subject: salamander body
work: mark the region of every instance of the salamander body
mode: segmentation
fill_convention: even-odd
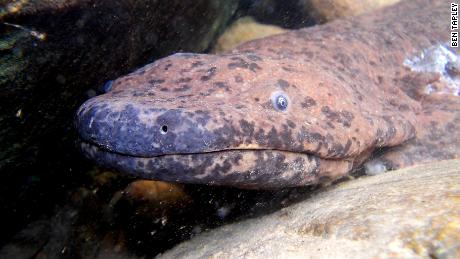
[[[114,80],[108,92],[87,101],[80,108],[76,117],[77,129],[82,140],[81,147],[87,156],[101,164],[139,177],[177,182],[222,185],[250,188],[279,188],[313,184],[325,179],[335,179],[363,165],[375,152],[390,149],[381,158],[367,163],[382,163],[388,168],[396,168],[420,162],[458,157],[460,146],[454,135],[460,124],[458,86],[453,69],[446,69],[446,73],[423,67],[428,51],[440,48],[447,53],[438,57],[433,54],[434,62],[443,68],[455,65],[457,54],[444,46],[450,35],[448,3],[441,1],[416,0],[408,1],[368,14],[290,32],[246,43],[229,53],[218,55],[180,53],[159,60],[123,77]],[[435,125],[437,132],[448,134],[443,141],[450,141],[450,149],[443,153],[425,152],[420,159],[411,159],[420,156],[420,149],[409,147],[427,143],[426,125]],[[441,150],[441,143],[430,140],[433,149]],[[406,155],[403,162],[397,154],[401,150]],[[428,111],[443,114],[429,117]]]

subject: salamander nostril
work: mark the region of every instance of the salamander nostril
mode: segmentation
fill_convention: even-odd
[[[161,125],[160,132],[162,134],[166,134],[168,131],[168,126],[167,125],[163,125],[162,127]]]

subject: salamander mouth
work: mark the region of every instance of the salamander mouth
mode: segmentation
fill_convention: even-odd
[[[99,152],[103,152],[116,154],[120,156],[126,157],[149,158],[157,158],[171,156],[181,156],[207,154],[215,154],[229,152],[237,152],[235,151],[244,152],[262,152],[266,151],[281,152],[297,154],[302,155],[314,156],[318,156],[310,152],[305,152],[293,150],[287,150],[274,148],[260,147],[254,147],[246,148],[236,147],[234,148],[230,146],[222,149],[210,150],[203,151],[183,152],[166,153],[162,154],[148,155],[141,155],[143,154],[135,155],[129,154],[108,148],[103,145],[87,141],[80,139],[79,141],[81,148],[84,152],[95,148]]]
[[[315,183],[324,176],[328,178],[337,178],[337,175],[343,175],[351,169],[352,163],[345,160],[332,160],[322,159],[312,154],[271,149],[229,149],[200,153],[164,154],[151,157],[140,157],[115,152],[82,140],[80,147],[88,158],[96,161],[99,165],[142,178],[184,183],[218,185],[235,186],[241,188],[256,188],[273,189],[283,187],[289,187],[302,186]]]

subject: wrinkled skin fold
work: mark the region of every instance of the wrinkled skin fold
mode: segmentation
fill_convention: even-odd
[[[459,125],[458,96],[451,98],[443,92],[443,85],[439,78],[429,73],[414,71],[404,65],[404,61],[441,42],[447,42],[450,34],[443,17],[449,17],[449,5],[440,1],[417,0],[407,1],[375,13],[291,32],[243,44],[231,53],[220,55],[190,54],[185,53],[169,56],[113,81],[110,91],[85,102],[77,112],[76,125],[82,141],[82,150],[90,158],[102,165],[141,177],[176,182],[222,185],[249,188],[278,188],[313,184],[326,179],[335,179],[362,165],[378,149],[408,145],[404,150],[406,157],[414,156],[410,145],[426,143],[425,125],[436,123],[438,130],[450,132]],[[452,150],[444,155],[425,152],[423,159],[405,159],[414,162],[392,163],[390,169],[432,159],[439,160],[457,156],[459,152],[456,138],[450,133],[442,142],[451,140]],[[431,103],[431,108],[443,105],[443,97],[450,98],[442,116],[423,117],[427,110],[424,103]],[[435,90],[426,95],[423,89],[436,83]],[[387,154],[384,161],[388,166],[392,159]],[[439,101],[430,102],[433,97]]]

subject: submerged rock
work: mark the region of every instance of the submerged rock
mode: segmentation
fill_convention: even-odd
[[[128,185],[123,192],[123,199],[131,205],[134,209],[136,214],[151,218],[151,219],[160,217],[164,214],[166,214],[171,210],[176,210],[185,208],[192,203],[192,199],[184,191],[181,185],[166,182],[147,180],[136,180]]]
[[[248,41],[282,33],[287,31],[287,30],[277,26],[265,24],[258,23],[255,19],[249,16],[240,18],[236,21],[229,27],[226,30],[218,39],[216,44],[213,49],[213,53],[220,53],[232,50],[233,49],[240,44]]]
[[[190,2],[179,1],[127,0],[104,1],[86,0],[54,1],[42,0],[19,1],[0,1],[0,87],[1,91],[0,98],[0,175],[9,181],[0,187],[0,202],[4,217],[15,220],[5,220],[1,228],[4,235],[0,238],[7,238],[11,227],[18,225],[22,228],[21,218],[31,219],[37,210],[44,210],[64,195],[55,193],[67,188],[60,185],[75,181],[69,177],[71,171],[75,172],[83,164],[75,149],[72,122],[77,105],[97,92],[92,89],[103,85],[106,81],[117,77],[158,58],[179,51],[204,51],[217,36],[237,8],[237,0],[221,1],[202,0]],[[48,202],[52,196],[53,202]]]
[[[2,34],[0,38],[0,48],[2,52],[0,59],[0,87],[2,88],[0,114],[2,129],[0,133],[0,170],[5,166],[23,162],[26,157],[33,162],[37,152],[43,152],[43,147],[53,139],[55,143],[57,139],[56,132],[64,134],[63,130],[70,125],[76,105],[85,97],[85,91],[151,61],[169,54],[180,51],[189,51],[200,52],[206,50],[230,18],[237,7],[237,1],[216,1],[204,0],[191,2],[175,1],[161,2],[148,0],[138,1],[116,1],[102,2],[86,0],[60,1],[36,1],[1,1],[0,6],[0,14]]]
[[[460,160],[449,160],[390,172],[370,177],[363,177],[353,181],[344,182],[319,191],[312,197],[270,215],[224,226],[202,234],[186,242],[163,254],[160,258],[231,258],[301,257],[326,258],[330,257],[355,258],[384,257],[400,257],[411,258],[415,257],[458,258],[460,254]]]
[[[248,10],[248,14],[254,17],[260,22],[274,24],[287,28],[299,28],[320,23],[325,23],[340,18],[359,15],[363,13],[372,11],[398,2],[400,0],[256,0],[247,0],[243,2]]]
[[[401,0],[326,0],[328,1],[320,0],[304,0],[306,6],[310,12],[311,16],[317,21],[321,23],[331,21],[340,18],[359,15],[368,12],[387,6],[394,4]]]

